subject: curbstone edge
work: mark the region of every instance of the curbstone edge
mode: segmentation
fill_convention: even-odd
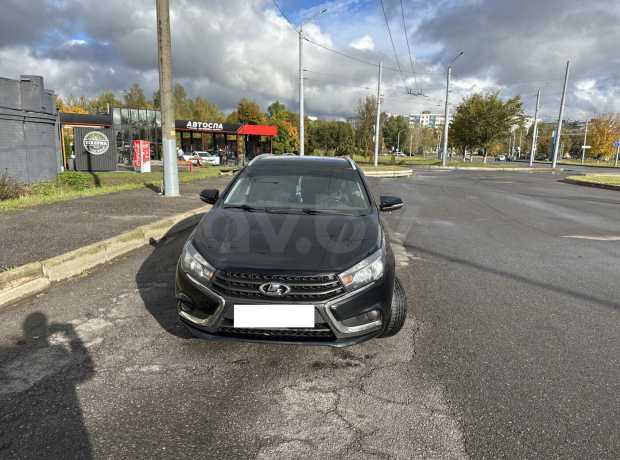
[[[153,240],[159,241],[173,229],[175,234],[195,226],[201,218],[201,214],[207,212],[212,206],[202,206],[202,207],[186,212],[149,224],[144,225],[106,240],[91,244],[48,259],[27,264],[8,271],[0,273],[0,307],[11,304],[47,289],[52,283],[70,278],[82,274],[88,270],[112,260],[131,251],[148,244]]]

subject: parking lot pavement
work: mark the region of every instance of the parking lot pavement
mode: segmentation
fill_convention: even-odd
[[[617,192],[571,186],[538,176],[447,171],[419,173],[415,178],[372,180],[373,191],[403,196],[408,206],[385,217],[392,232],[399,276],[409,295],[409,318],[403,331],[393,338],[368,342],[348,349],[203,341],[190,338],[176,320],[172,287],[175,262],[187,233],[138,250],[83,277],[63,283],[0,314],[0,458],[39,457],[312,458],[391,458],[538,457],[619,458],[619,368],[618,242],[571,238],[565,236],[620,234]]]
[[[202,341],[190,338],[174,317],[173,270],[187,232],[155,248],[145,248],[86,277],[57,285],[54,289],[3,314],[0,326],[0,361],[2,365],[2,388],[0,395],[0,455],[4,458],[37,452],[44,456],[107,457],[118,458],[170,456],[188,458],[208,456],[214,458],[357,458],[425,456],[442,453],[454,458],[464,456],[462,440],[456,419],[450,413],[441,388],[414,367],[414,317],[397,337],[371,342],[349,349]],[[410,274],[403,272],[403,283],[411,284]],[[401,248],[399,260],[406,256]]]

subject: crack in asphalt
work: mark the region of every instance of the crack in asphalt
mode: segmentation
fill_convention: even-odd
[[[265,406],[273,408],[259,423],[266,427],[257,455],[258,459],[313,458],[466,458],[462,432],[457,420],[453,418],[443,395],[443,388],[419,374],[415,366],[415,336],[420,330],[410,310],[410,316],[402,331],[392,339],[377,339],[349,349],[331,349],[323,353],[324,360],[310,364],[310,369],[318,373],[285,377]],[[397,261],[411,257],[401,244],[394,242]]]

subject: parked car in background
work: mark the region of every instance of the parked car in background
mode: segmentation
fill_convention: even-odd
[[[184,154],[178,158],[192,163],[192,164],[197,166],[204,165],[219,166],[221,162],[220,156],[210,154],[210,152],[204,151],[196,151],[189,154]]]
[[[502,154],[498,156],[495,159],[495,161],[506,161],[507,158],[506,155]]]

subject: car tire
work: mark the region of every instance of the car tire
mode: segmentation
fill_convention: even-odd
[[[395,278],[394,289],[392,300],[390,315],[384,330],[380,336],[382,339],[396,335],[402,328],[405,322],[407,311],[407,301],[405,291],[397,277]]]

